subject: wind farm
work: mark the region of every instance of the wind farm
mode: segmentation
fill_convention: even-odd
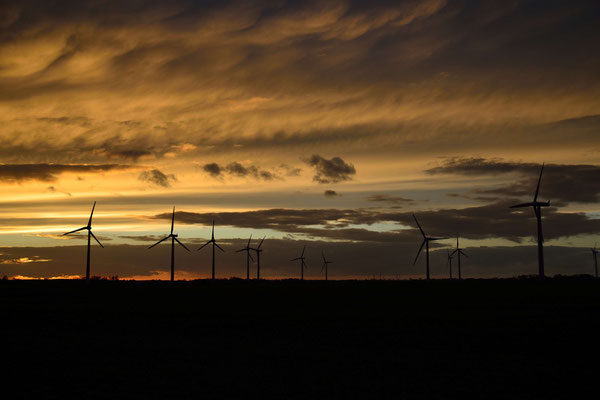
[[[156,0],[0,1],[0,307],[4,397],[28,399],[464,399],[576,399],[597,392],[600,326],[600,276],[598,270],[600,228],[600,2],[592,0],[553,1],[345,0],[278,1]]]

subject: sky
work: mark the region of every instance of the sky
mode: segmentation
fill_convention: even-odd
[[[502,277],[537,274],[535,215],[531,209],[509,209],[510,205],[532,200],[542,162],[545,166],[539,199],[552,202],[543,212],[547,275],[593,273],[592,248],[600,232],[600,4],[596,1],[483,0],[359,1],[27,1],[0,3],[0,275],[11,277],[75,277],[85,274],[85,235],[59,236],[86,224],[95,200],[93,231],[106,248],[92,247],[92,275],[139,279],[167,279],[171,252],[168,245],[149,246],[169,233],[172,208],[176,206],[175,231],[192,252],[176,249],[176,276],[179,280],[210,277],[211,250],[195,251],[210,237],[212,220],[216,225],[216,238],[226,251],[217,253],[217,278],[246,277],[245,255],[235,251],[262,238],[261,275],[266,278],[294,278],[300,276],[300,265],[292,261],[307,244],[307,278],[322,279],[322,254],[332,261],[328,275],[334,279],[422,279],[425,269],[423,256],[413,263],[422,239],[412,217],[415,213],[427,235],[450,237],[431,246],[432,277],[448,277],[447,250],[455,249],[457,233],[469,258],[462,260],[464,277]]]

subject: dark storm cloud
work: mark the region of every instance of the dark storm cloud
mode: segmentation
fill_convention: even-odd
[[[355,167],[351,164],[345,162],[341,157],[334,157],[330,159],[323,158],[319,155],[315,154],[305,161],[306,163],[315,168],[316,175],[312,179],[320,184],[337,183],[343,181],[351,180],[356,173]]]
[[[340,194],[333,190],[325,190],[324,192],[324,196],[327,197],[334,197],[341,196]]]
[[[102,173],[117,170],[125,170],[133,168],[131,165],[111,164],[92,165],[86,164],[82,165],[74,164],[0,164],[0,181],[11,183],[34,180],[49,182],[56,181],[59,175],[66,172],[73,173]]]
[[[256,179],[261,179],[266,181],[270,181],[276,179],[281,179],[278,175],[270,171],[262,169],[254,165],[245,166],[238,162],[232,162],[224,166],[214,163],[205,164],[202,168],[205,172],[216,178],[223,178],[227,174],[231,176],[242,177],[250,177]]]
[[[541,168],[540,164],[516,162],[507,162],[500,159],[470,158],[453,158],[446,161],[440,166],[426,171],[431,174],[456,174],[468,176],[518,174],[518,180],[510,185],[492,189],[476,190],[475,195],[482,195],[482,200],[489,200],[492,194],[496,197],[512,197],[516,196],[533,197]],[[583,203],[594,203],[600,201],[600,166],[577,164],[573,165],[559,164],[545,164],[540,192],[540,196],[545,199],[556,200],[566,203],[574,202]]]
[[[174,174],[165,174],[158,169],[154,169],[149,171],[144,171],[139,175],[138,179],[142,181],[147,182],[159,186],[165,187],[170,187],[172,183],[177,181],[177,180]]]
[[[197,213],[178,211],[176,218],[180,223],[210,225],[215,218],[222,224],[241,228],[264,229],[271,229],[282,232],[306,235],[310,237],[357,241],[416,241],[420,234],[415,225],[411,212],[389,212],[360,209],[269,209],[243,212]],[[532,237],[535,232],[535,215],[529,210],[517,210],[508,208],[517,200],[513,199],[482,206],[459,209],[446,209],[415,212],[425,232],[433,236],[454,236],[458,231],[463,238],[475,239],[503,238],[519,243],[525,238]],[[559,212],[556,208],[550,207],[543,211],[544,221],[544,235],[547,240],[579,235],[600,233],[600,219],[593,219],[582,213],[569,213]],[[382,232],[361,228],[354,228],[350,225],[372,225],[377,223],[398,223],[397,229]],[[171,214],[165,213],[150,217],[154,219],[171,219]]]

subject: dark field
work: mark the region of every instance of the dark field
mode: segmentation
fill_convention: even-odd
[[[1,339],[4,348],[0,360],[10,370],[2,374],[2,386],[16,393],[6,398],[141,398],[454,398],[472,395],[482,398],[558,398],[588,388],[597,393],[600,329],[600,281],[589,279],[553,279],[545,280],[391,281],[330,282],[268,281],[125,282],[93,281],[89,286],[80,281],[0,281]]]

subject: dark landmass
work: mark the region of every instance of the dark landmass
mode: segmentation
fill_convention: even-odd
[[[240,280],[175,282],[92,281],[88,286],[82,281],[0,281],[1,340],[4,347],[0,360],[8,371],[3,374],[3,390],[16,393],[6,398],[181,398],[271,398],[294,399],[319,398],[458,398],[462,397],[528,399],[577,397],[577,391],[596,390],[600,350],[600,280],[581,278],[556,278],[539,281],[534,279],[442,281],[244,281]]]

